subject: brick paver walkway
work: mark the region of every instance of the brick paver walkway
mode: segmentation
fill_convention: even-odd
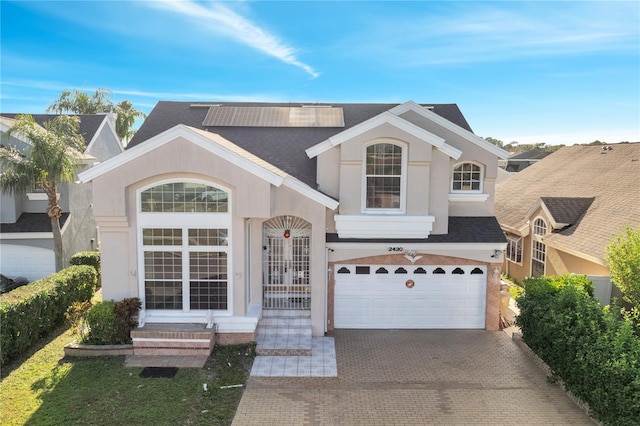
[[[545,375],[503,332],[426,330],[339,330],[335,332],[338,378],[273,378],[251,377],[234,419],[233,426],[254,425],[514,425],[591,425],[595,424],[555,385],[547,383]]]

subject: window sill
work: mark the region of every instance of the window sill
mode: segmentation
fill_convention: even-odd
[[[484,202],[488,200],[490,194],[484,193],[449,193],[449,201],[460,202]]]

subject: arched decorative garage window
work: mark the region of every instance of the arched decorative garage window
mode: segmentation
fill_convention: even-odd
[[[427,273],[425,269],[421,267],[417,267],[419,268],[415,269],[414,274],[425,274]]]
[[[445,273],[444,269],[443,269],[439,267],[435,269],[434,269],[432,273],[435,274],[445,274]]]
[[[388,274],[388,270],[386,268],[382,267],[381,267],[377,269],[375,273],[378,274]]]
[[[145,310],[194,312],[203,311],[228,311],[230,307],[229,263],[231,218],[230,193],[227,189],[196,180],[184,179],[177,181],[163,181],[138,191],[139,263],[141,292]]]
[[[456,268],[452,271],[452,274],[459,274],[461,275],[465,273],[461,268],[458,267]]]
[[[471,272],[472,275],[477,274],[483,274],[483,272],[480,268],[476,267],[477,268],[474,268]]]

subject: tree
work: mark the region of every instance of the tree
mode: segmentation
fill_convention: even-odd
[[[59,183],[68,182],[73,182],[75,178],[75,169],[80,159],[80,152],[84,149],[85,141],[79,133],[79,118],[61,115],[39,126],[31,115],[18,115],[13,126],[6,132],[5,138],[18,133],[30,141],[31,146],[26,152],[22,153],[12,146],[4,146],[0,148],[0,166],[2,170],[0,174],[0,191],[17,195],[31,191],[34,187],[42,189],[48,197],[47,213],[51,223],[54,243],[55,263],[57,272],[63,268],[63,248],[62,237],[59,220],[62,212],[59,202],[57,188]]]
[[[126,142],[131,139],[135,131],[131,129],[137,118],[145,118],[146,114],[133,108],[133,104],[125,99],[116,105],[110,98],[112,92],[108,89],[100,88],[90,95],[77,89],[63,91],[58,99],[47,108],[47,112],[51,112],[59,114],[65,113],[82,114],[92,114],[112,112],[116,113],[116,132],[121,141]]]
[[[127,142],[132,138],[136,131],[131,129],[134,124],[136,119],[142,119],[146,118],[146,114],[133,108],[133,104],[125,99],[115,106],[115,111],[117,115],[116,124],[116,133],[123,142]]]
[[[609,264],[611,278],[613,282],[624,294],[623,299],[633,305],[633,307],[640,309],[640,227],[634,228],[627,226],[621,234],[615,234],[607,247],[606,258]]]

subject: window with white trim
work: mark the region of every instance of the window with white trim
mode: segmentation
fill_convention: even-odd
[[[543,236],[546,235],[548,227],[543,218],[536,218],[532,226],[532,233],[531,276],[536,277],[544,275],[545,271],[546,253],[546,246],[543,242]]]
[[[482,192],[483,170],[482,166],[473,162],[463,162],[454,166],[453,170],[451,192]]]
[[[506,257],[510,262],[521,264],[522,262],[522,237],[514,235],[507,235]]]
[[[404,203],[404,175],[406,167],[406,155],[402,146],[391,143],[376,143],[366,147],[365,160],[365,189],[364,210],[375,210],[402,211]]]
[[[228,273],[230,254],[229,230],[231,226],[228,191],[200,182],[185,180],[185,181],[161,183],[138,192],[139,216],[140,265],[143,271],[140,275],[145,309],[188,312],[207,310],[225,311],[229,309],[230,286]]]

